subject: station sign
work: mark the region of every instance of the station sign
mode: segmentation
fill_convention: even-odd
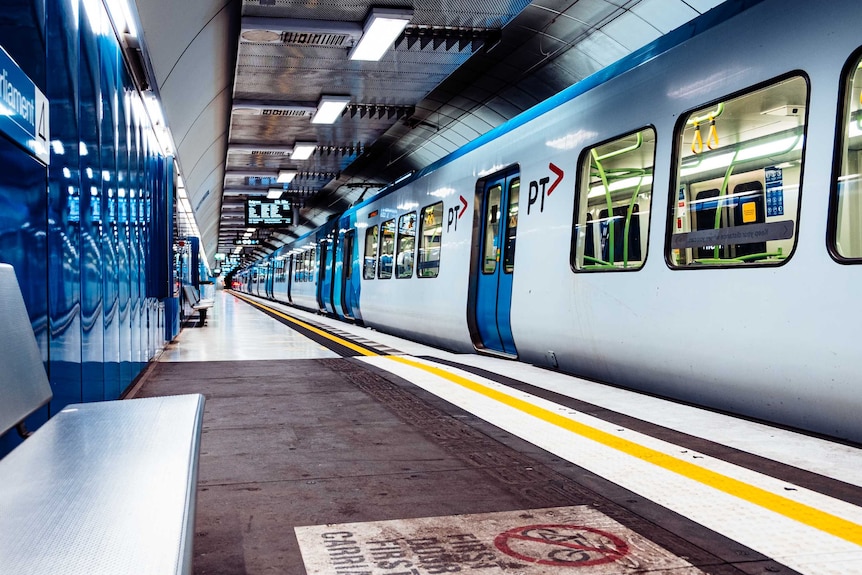
[[[28,151],[46,165],[50,162],[49,133],[49,103],[45,96],[0,45],[0,130]]]
[[[285,199],[266,199],[268,198],[254,199],[250,198],[246,200],[245,220],[246,226],[265,227],[285,227],[293,224],[293,208],[291,200]]]
[[[239,246],[255,246],[260,244],[260,240],[255,238],[235,238],[233,244]]]

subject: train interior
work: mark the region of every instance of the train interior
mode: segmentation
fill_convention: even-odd
[[[808,87],[805,78],[794,76],[745,94],[693,111],[684,118],[679,140],[678,167],[674,212],[671,263],[676,266],[706,265],[779,264],[791,254],[795,241]]]
[[[838,179],[837,224],[835,228],[835,251],[838,256],[844,258],[859,258],[862,254],[862,236],[858,232],[858,223],[862,218],[862,186],[860,186],[860,169],[862,169],[862,59],[858,59],[853,65],[848,76],[845,98],[845,118],[844,147],[840,156],[841,166]]]
[[[581,156],[581,176],[579,180],[577,222],[575,227],[573,267],[577,270],[601,270],[636,269],[642,266],[646,255],[655,150],[655,130],[647,128],[588,149]]]

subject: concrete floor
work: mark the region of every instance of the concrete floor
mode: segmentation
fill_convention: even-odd
[[[206,398],[197,501],[194,572],[199,575],[285,574],[300,575],[307,573],[294,528],[299,527],[583,505],[589,505],[633,531],[648,533],[650,540],[713,575],[761,571],[767,559],[703,529],[685,518],[669,514],[625,490],[477,419],[399,378],[354,359],[341,358],[227,294],[218,291],[215,306],[205,327],[187,327],[143,378],[137,397],[201,392]],[[751,571],[734,569],[728,562],[750,562]],[[660,528],[649,518],[656,513],[663,514]],[[634,514],[622,507],[644,507]]]
[[[160,363],[139,396],[200,392],[207,397],[201,453],[194,567],[197,574],[305,573],[293,528],[299,526],[531,508],[532,502],[516,493],[501,480],[489,482],[488,467],[494,475],[515,477],[523,473],[524,462],[519,458],[486,455],[486,461],[466,461],[434,442],[427,429],[416,429],[350,381],[345,371],[335,371],[319,360]],[[558,499],[550,498],[551,505],[570,504],[573,499],[561,494]]]

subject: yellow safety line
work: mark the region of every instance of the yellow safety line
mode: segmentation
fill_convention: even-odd
[[[357,345],[319,329],[311,325],[280,312],[270,307],[250,299],[236,292],[231,291],[233,295],[254,306],[261,308],[303,328],[332,341],[340,345],[348,348],[362,355],[371,357],[380,356],[380,354]]]
[[[862,546],[862,525],[853,522],[730,477],[595,428],[440,368],[416,361],[403,356],[383,355],[361,347],[236,293],[231,293],[251,304],[261,308],[365,356],[381,357],[420,369],[558,427],[639,459],[721,491],[852,543]]]
[[[862,525],[850,521],[708,469],[592,427],[546,409],[442,369],[399,356],[384,356],[391,360],[423,370],[556,426],[624,453],[719,490],[855,544],[862,545]]]

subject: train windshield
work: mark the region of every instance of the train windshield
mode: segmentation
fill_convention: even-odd
[[[781,80],[767,87],[695,110],[685,117],[677,134],[678,154],[676,185],[672,188],[671,215],[672,232],[668,255],[671,267],[779,265],[792,254],[796,239],[808,87],[805,78],[798,76]]]

